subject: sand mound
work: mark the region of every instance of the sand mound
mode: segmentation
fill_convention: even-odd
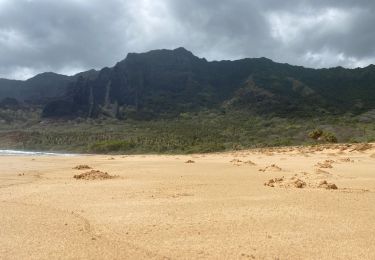
[[[325,180],[324,180],[320,182],[318,186],[319,188],[330,189],[338,189],[338,187],[333,183],[329,183]]]
[[[335,161],[331,160],[326,160],[323,162],[318,162],[316,165],[317,167],[322,168],[333,168],[332,163]]]
[[[284,177],[280,177],[282,178],[275,178],[271,179],[264,183],[264,186],[273,187],[282,187],[289,188],[293,187],[298,188],[303,188],[307,186],[306,182],[300,179],[292,178],[288,181],[285,180]]]
[[[275,164],[271,164],[273,165],[268,166],[263,169],[259,169],[259,171],[265,172],[266,171],[281,171],[282,169],[278,166]]]
[[[195,163],[195,161],[191,160],[189,160],[184,163]]]
[[[306,186],[306,182],[304,182],[304,181],[300,179],[296,179],[293,183],[293,185],[297,188],[304,188]]]
[[[237,159],[234,159],[230,161],[233,165],[240,166],[243,162],[241,160]]]
[[[103,172],[96,170],[91,170],[91,171],[83,173],[76,175],[72,176],[76,179],[91,180],[99,180],[112,179],[116,177],[116,176],[109,175],[107,172]]]
[[[72,169],[80,170],[83,170],[92,169],[90,166],[86,165],[77,165],[77,166]]]
[[[246,161],[242,161],[238,159],[234,159],[230,161],[233,165],[239,166],[245,164],[255,166],[256,164],[250,160]]]
[[[284,179],[284,177],[280,178],[277,178],[271,179],[264,183],[264,186],[275,187],[275,184],[279,184],[283,183]]]
[[[244,164],[253,165],[257,165],[255,163],[250,160],[246,161],[245,160]]]

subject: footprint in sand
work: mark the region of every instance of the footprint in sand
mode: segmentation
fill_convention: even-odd
[[[330,172],[322,170],[323,169],[315,169],[315,173],[317,174],[321,174],[328,175],[330,174]]]

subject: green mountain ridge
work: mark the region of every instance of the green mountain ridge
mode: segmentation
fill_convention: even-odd
[[[247,58],[238,60],[210,61],[196,56],[191,52],[181,47],[173,50],[154,50],[144,53],[129,53],[126,58],[110,68],[104,68],[99,71],[91,70],[71,76],[62,75],[50,72],[39,74],[25,81],[0,79],[0,99],[13,98],[21,102],[27,102],[44,106],[43,116],[52,118],[79,117],[93,118],[107,116],[122,119],[131,118],[141,120],[147,120],[155,118],[172,118],[184,113],[208,110],[226,111],[231,110],[255,114],[274,114],[278,116],[306,116],[324,114],[364,113],[375,108],[375,65],[370,65],[364,68],[348,69],[340,67],[325,69],[315,69],[275,62],[266,58]],[[4,103],[10,103],[9,99]]]
[[[144,53],[129,53],[125,59],[117,63],[114,67],[102,69],[95,78],[87,78],[79,77],[75,83],[71,85],[65,96],[60,100],[49,103],[44,110],[44,117],[78,116],[83,117],[97,117],[103,115],[121,118],[147,119],[165,117],[175,117],[182,113],[199,111],[207,109],[226,110],[230,109],[245,111],[258,114],[270,113],[282,116],[296,115],[301,116],[323,113],[339,114],[346,113],[360,113],[375,108],[375,66],[371,65],[365,68],[347,69],[340,67],[328,69],[314,69],[273,62],[266,58],[249,58],[232,61],[209,61],[195,56],[189,51],[183,48],[178,48],[174,50],[155,50]]]

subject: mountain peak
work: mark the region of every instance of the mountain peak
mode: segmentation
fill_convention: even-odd
[[[195,56],[194,54],[183,47],[179,47],[173,50],[174,53],[182,55]]]
[[[33,77],[30,78],[25,81],[32,81],[44,79],[48,79],[63,78],[68,78],[68,76],[52,72],[45,72],[38,74]]]

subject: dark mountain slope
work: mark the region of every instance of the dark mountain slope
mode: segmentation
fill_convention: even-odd
[[[97,71],[93,70],[88,71],[79,73],[73,76],[69,76],[58,74],[51,72],[47,72],[39,74],[31,78],[24,81],[16,80],[0,79],[0,100],[7,98],[12,98],[16,99],[20,101],[28,101],[34,103],[43,103],[52,98],[62,97],[66,94],[69,84],[74,83],[79,77],[88,78],[93,78],[97,76]]]
[[[209,62],[204,59],[199,58],[183,48],[172,50],[157,50],[139,54],[131,53],[122,61],[118,63],[112,68],[103,68],[96,77],[79,77],[69,89],[63,100],[48,104],[44,112],[45,116],[77,115],[95,117],[101,114],[115,116],[120,118],[133,117],[143,119],[175,116],[183,112],[198,111],[204,109],[228,109],[245,110],[257,113],[272,113],[282,115],[307,115],[321,113],[329,113],[362,112],[375,107],[375,66],[371,66],[361,69],[346,69],[342,68],[322,69],[313,69],[277,63],[265,58],[245,59],[234,61],[219,61]],[[61,106],[70,108],[61,110]]]

